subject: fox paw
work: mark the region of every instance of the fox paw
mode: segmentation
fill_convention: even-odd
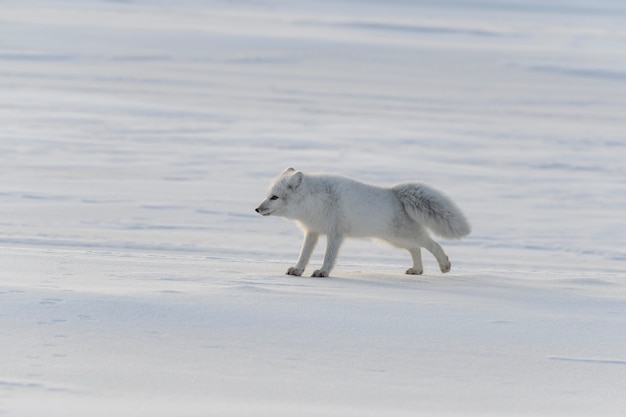
[[[323,270],[315,270],[311,276],[314,277],[328,277],[328,272]]]
[[[408,275],[422,275],[423,271],[423,269],[408,268],[405,273]]]
[[[299,276],[301,276],[303,272],[303,269],[299,269],[294,267],[291,267],[287,270],[286,275]]]
[[[440,268],[442,273],[446,273],[450,271],[451,269],[451,264],[448,260],[445,264],[440,265]]]

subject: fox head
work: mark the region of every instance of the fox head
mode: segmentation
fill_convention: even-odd
[[[254,210],[258,213],[264,216],[272,215],[284,217],[290,217],[292,207],[295,199],[296,201],[304,188],[304,174],[290,167],[288,168],[271,183],[266,199]]]

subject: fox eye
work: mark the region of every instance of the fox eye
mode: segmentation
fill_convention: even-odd
[[[270,200],[277,200],[279,197],[275,195],[271,196]]]

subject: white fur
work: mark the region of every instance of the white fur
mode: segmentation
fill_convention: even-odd
[[[416,183],[406,183],[387,188],[364,184],[345,177],[330,175],[307,174],[288,168],[271,184],[267,197],[255,210],[262,215],[275,215],[295,220],[306,233],[299,259],[294,267],[288,269],[287,274],[300,276],[307,265],[320,235],[327,235],[327,246],[322,268],[313,272],[314,277],[327,277],[334,266],[340,247],[345,237],[372,237],[386,241],[397,247],[408,249],[412,257],[413,266],[407,270],[406,274],[421,274],[423,270],[420,248],[425,248],[435,256],[442,272],[448,272],[451,265],[441,246],[429,236],[428,229],[440,236],[454,239],[463,237],[470,233],[470,226],[459,208],[446,196],[430,187]]]

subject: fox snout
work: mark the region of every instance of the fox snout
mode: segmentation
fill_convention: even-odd
[[[267,207],[263,207],[265,206],[262,204],[255,209],[255,213],[256,212],[264,216],[268,215],[269,213],[269,211]]]

